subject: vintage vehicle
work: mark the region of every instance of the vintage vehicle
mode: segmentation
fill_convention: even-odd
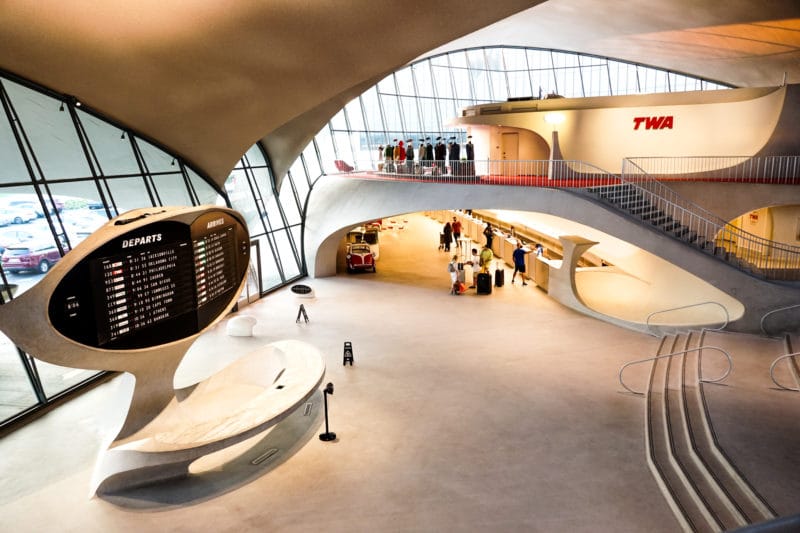
[[[348,232],[346,241],[349,245],[356,243],[366,244],[370,247],[374,259],[378,260],[380,256],[380,228],[373,225],[368,225],[365,227],[357,227]]]
[[[374,257],[369,245],[362,243],[353,243],[348,246],[346,254],[347,271],[352,273],[357,270],[370,270],[374,273],[376,270]]]
[[[7,272],[35,271],[41,273],[45,273],[49,271],[51,266],[61,259],[60,253],[53,243],[44,243],[38,244],[29,243],[25,244],[17,244],[6,247],[2,255],[2,267]]]

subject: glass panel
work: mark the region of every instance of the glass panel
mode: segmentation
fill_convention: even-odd
[[[528,65],[530,69],[534,70],[545,69],[550,69],[552,65],[549,51],[539,50],[527,50]]]
[[[110,178],[106,180],[117,208],[120,214],[132,209],[142,207],[152,207],[153,203],[148,194],[143,178],[138,177],[132,178]]]
[[[251,192],[247,176],[244,170],[234,169],[225,184],[225,186],[232,208],[237,211],[244,217],[248,230],[251,234],[264,232],[256,202]]]
[[[419,119],[419,115],[416,103],[417,99],[413,97],[401,97],[401,101],[406,125],[406,129],[412,131],[421,129],[421,124]]]
[[[334,133],[336,156],[334,159],[343,160],[352,166],[355,160],[351,145],[350,135],[345,131],[336,131]],[[330,162],[331,166],[335,166],[332,161]],[[327,165],[329,163],[323,163]]]
[[[189,176],[191,183],[198,198],[199,205],[226,205],[220,194],[214,188],[195,172],[191,168],[185,167],[185,169]]]
[[[467,57],[465,51],[459,51],[455,52],[448,53],[448,58],[450,66],[456,68],[467,68],[468,66]]]
[[[361,98],[365,114],[366,128],[375,131],[381,131],[385,129],[382,120],[378,98],[377,90],[373,87],[362,95]]]
[[[344,114],[344,110],[342,108],[331,120],[331,127],[335,130],[347,130],[347,126],[345,120]]]
[[[589,67],[582,67],[581,71],[582,75],[584,88],[586,92],[586,96],[605,96],[611,94],[608,82],[608,72],[605,65],[600,65]]]
[[[452,69],[451,71],[456,94],[459,98],[472,98],[473,96],[469,75],[469,71],[465,69]]]
[[[500,48],[488,48],[484,50],[484,52],[486,58],[487,66],[487,70],[503,72],[507,69],[506,68],[503,61],[503,50]]]
[[[415,92],[410,68],[404,68],[396,72],[396,81],[399,95],[413,96]]]
[[[2,248],[2,266],[9,284],[18,286],[16,294],[21,294],[40,281],[53,265],[62,258],[55,241],[52,231],[42,213],[41,217],[37,214],[35,206],[39,206],[33,187],[0,188],[0,214],[7,223],[0,230],[0,248]],[[65,249],[68,243],[64,240],[60,243]]]
[[[415,65],[413,70],[416,83],[418,96],[425,96],[429,97],[434,95],[430,66],[429,62],[425,61],[416,65]]]
[[[360,101],[356,98],[348,103],[345,108],[347,113],[347,118],[349,122],[351,130],[366,130],[364,118],[362,113]]]
[[[183,178],[182,174],[177,173],[166,175],[158,175],[151,177],[156,187],[158,197],[162,206],[189,206],[193,205],[190,195]]]
[[[489,102],[493,101],[492,94],[489,88],[489,79],[488,72],[484,70],[471,70],[470,74],[472,78],[472,86],[475,92],[475,99],[482,101]]]
[[[509,72],[508,75],[510,97],[515,97],[519,98],[524,97],[534,96],[531,90],[530,79],[527,71],[523,72]]]
[[[293,278],[299,275],[300,269],[291,244],[288,232],[285,229],[277,231],[273,234],[281,260],[281,264],[284,271],[284,276],[286,279]]]
[[[306,165],[309,175],[309,182],[312,182],[323,173],[321,170],[314,145],[312,141],[306,148],[303,153]],[[299,181],[298,175],[295,175],[294,180]]]
[[[400,116],[399,106],[397,96],[391,95],[381,95],[381,102],[384,110],[385,126],[387,130],[402,130],[403,128]]]
[[[60,217],[67,235],[70,247],[74,247],[96,230],[108,220],[108,214],[101,200],[94,180],[76,182],[52,184],[49,187],[53,197],[59,199],[63,206]],[[115,215],[112,209],[110,214]]]
[[[322,166],[323,173],[337,173],[338,171],[333,163],[336,158],[332,140],[329,129],[326,125],[316,137],[317,147],[319,154],[320,162]]]
[[[261,250],[262,277],[263,289],[267,291],[282,284],[282,280],[272,250],[272,246],[270,246],[266,238],[261,240],[260,252]],[[272,241],[271,235],[268,235],[269,240]]]
[[[443,98],[448,98],[453,96],[451,81],[449,73],[449,68],[440,66],[433,66],[433,77],[435,84],[436,96]]]
[[[524,49],[514,48],[507,48],[502,50],[505,67],[508,71],[518,71],[527,70],[528,67],[527,62],[526,54]]]
[[[280,193],[280,204],[283,209],[283,211],[289,225],[297,224],[301,223],[301,218],[296,199],[290,182],[284,180]]]
[[[0,421],[6,420],[31,407],[38,403],[33,387],[25,371],[18,352],[13,343],[4,335],[0,332]]]
[[[267,199],[265,199],[265,207],[266,219],[268,230],[273,230],[284,227],[284,223],[277,204],[277,199],[273,196],[271,196]]]
[[[66,178],[87,177],[91,174],[69,113],[59,111],[60,101],[33,91],[10,81],[4,82],[20,121],[27,135],[45,178]]]
[[[396,90],[394,82],[394,78],[391,74],[382,80],[377,84],[378,92],[381,94],[396,94]]]
[[[458,116],[458,112],[456,108],[455,101],[451,100],[439,100],[439,107],[441,115],[442,126],[441,127],[452,119]]]
[[[508,96],[508,92],[506,80],[506,74],[503,72],[490,72],[491,88],[493,98],[497,101],[507,100]]]
[[[252,145],[246,153],[247,161],[251,166],[266,166],[267,164],[262,152],[260,148],[257,144]]]
[[[304,205],[306,197],[310,188],[305,169],[302,163],[307,158],[303,157],[304,158],[297,158],[290,169],[291,179],[298,194],[301,208]]]
[[[440,125],[436,109],[436,100],[432,98],[419,99],[423,119],[421,126],[428,134],[437,133],[440,129]]]
[[[174,172],[177,167],[176,159],[159,148],[136,136],[135,141],[143,157],[147,167],[150,173],[165,172]]]
[[[95,370],[89,370],[64,367],[48,363],[37,359],[35,363],[42,386],[47,397],[51,397],[90,378],[99,373]]]
[[[30,176],[23,160],[6,115],[0,107],[0,182],[6,183],[11,182],[30,182]]]
[[[574,54],[554,51],[553,50],[552,55],[553,64],[555,68],[571,67],[575,67],[579,66],[578,56]]]
[[[467,56],[470,69],[486,70],[486,64],[484,56],[484,49],[478,49],[476,50],[471,50],[467,51]]]
[[[123,139],[123,131],[83,111],[78,110],[78,116],[101,169],[97,171],[103,175],[123,175],[140,174],[140,169],[135,159],[130,140],[126,134]]]

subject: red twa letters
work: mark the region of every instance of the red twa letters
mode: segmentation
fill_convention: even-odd
[[[669,129],[673,128],[674,116],[661,116],[659,117],[634,117],[634,130],[638,130],[641,124],[644,123],[644,129],[648,130]]]

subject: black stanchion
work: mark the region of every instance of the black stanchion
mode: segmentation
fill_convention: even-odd
[[[333,384],[329,382],[323,391],[324,401],[325,429],[325,433],[319,435],[320,440],[325,441],[332,441],[336,439],[336,434],[329,431],[328,420],[328,413],[327,398],[328,394],[333,394],[334,390]]]
[[[309,321],[305,308],[303,304],[300,304],[296,320],[296,323],[299,323],[301,319],[301,315],[302,316],[307,324]]]

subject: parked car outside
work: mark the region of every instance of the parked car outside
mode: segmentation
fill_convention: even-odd
[[[35,239],[37,235],[25,229],[12,229],[14,228],[0,231],[0,254],[4,251],[6,247],[19,243],[23,243]]]
[[[348,272],[353,272],[357,270],[370,270],[374,273],[376,270],[374,257],[369,245],[361,243],[355,243],[348,246],[346,254],[346,263]]]
[[[5,249],[2,255],[2,263],[3,269],[7,272],[17,273],[23,271],[33,271],[41,273],[45,273],[49,271],[51,266],[61,259],[59,252],[55,245],[51,243],[30,244],[17,244],[9,246]]]
[[[8,216],[14,224],[23,224],[37,219],[38,217],[37,212],[29,207],[19,206],[9,206],[8,205],[0,207],[0,209],[4,215]]]

